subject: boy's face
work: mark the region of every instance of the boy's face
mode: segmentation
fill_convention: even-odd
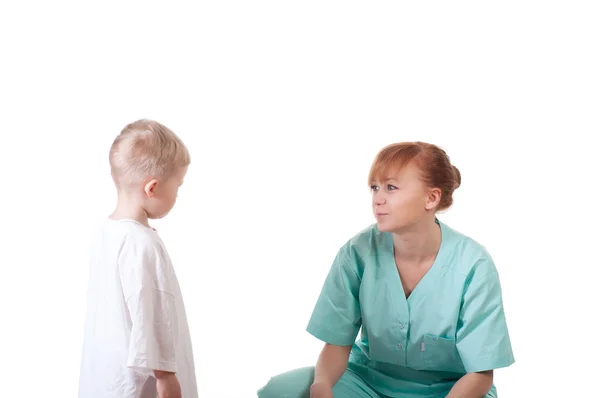
[[[175,205],[179,188],[183,183],[184,178],[187,172],[187,167],[182,167],[177,170],[168,178],[159,180],[155,179],[150,181],[144,186],[145,198],[143,207],[150,219],[159,219],[165,217]]]

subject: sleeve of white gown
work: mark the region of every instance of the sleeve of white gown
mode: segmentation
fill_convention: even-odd
[[[171,269],[162,252],[159,243],[128,240],[124,244],[119,257],[119,269],[123,291],[131,322],[131,332],[129,345],[127,366],[150,370],[157,370],[177,372],[175,346],[175,337],[177,333],[177,315],[171,285]]]

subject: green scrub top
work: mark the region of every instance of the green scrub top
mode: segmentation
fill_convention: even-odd
[[[406,299],[394,258],[393,239],[391,233],[381,232],[375,224],[358,233],[340,249],[327,276],[307,327],[309,333],[326,343],[343,346],[353,345],[348,368],[360,376],[378,392],[387,396],[407,398],[444,397],[458,379],[467,373],[496,369],[512,365],[514,359],[503,307],[501,287],[497,270],[491,257],[483,246],[436,219],[442,234],[441,245],[434,264]],[[487,397],[496,397],[496,386],[492,387]]]

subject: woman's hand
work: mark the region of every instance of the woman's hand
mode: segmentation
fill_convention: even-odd
[[[317,383],[319,382],[312,384],[310,390],[310,398],[333,398],[333,394],[331,386],[324,383]]]

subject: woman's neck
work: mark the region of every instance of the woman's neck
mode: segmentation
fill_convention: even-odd
[[[411,227],[405,231],[393,233],[394,249],[394,254],[396,259],[404,263],[413,264],[417,265],[426,262],[437,255],[441,244],[441,229],[439,224],[434,219],[422,222]]]

